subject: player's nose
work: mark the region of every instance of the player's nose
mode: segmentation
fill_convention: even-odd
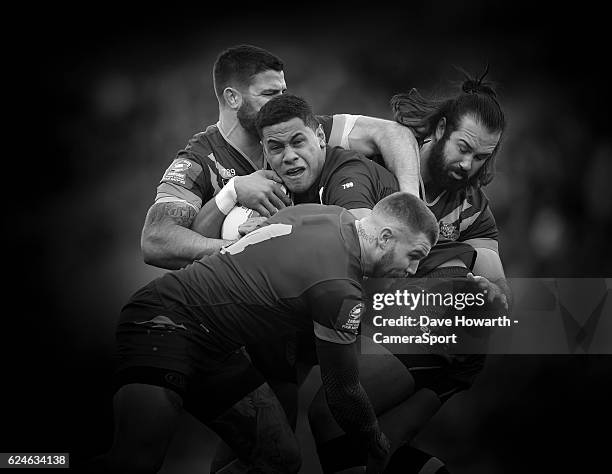
[[[462,170],[467,172],[471,171],[473,158],[471,154],[465,154],[467,155],[463,155],[462,159],[459,165]]]
[[[284,151],[283,158],[283,162],[288,163],[292,163],[296,161],[299,157],[299,156],[296,152],[291,146],[287,146]]]
[[[415,274],[418,268],[419,262],[419,260],[411,260],[411,261],[409,265],[406,270],[406,273],[411,276]]]

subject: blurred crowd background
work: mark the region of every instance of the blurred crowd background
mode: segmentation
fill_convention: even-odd
[[[500,230],[501,253],[508,277],[612,277],[612,253],[608,244],[612,211],[612,143],[609,124],[610,88],[601,69],[605,34],[594,10],[555,12],[528,4],[478,1],[395,6],[381,4],[362,11],[315,4],[286,5],[287,11],[277,12],[278,5],[250,5],[233,15],[232,6],[180,11],[177,7],[155,12],[154,17],[120,10],[68,12],[43,12],[21,32],[36,40],[19,57],[18,77],[33,85],[23,97],[25,139],[9,174],[27,210],[10,219],[9,277],[15,285],[10,291],[7,356],[2,360],[6,384],[2,451],[70,451],[76,460],[106,450],[111,438],[110,356],[117,312],[132,292],[163,272],[141,262],[140,231],[159,179],[178,151],[194,133],[217,121],[218,109],[210,74],[217,53],[233,44],[252,43],[268,49],[283,58],[289,91],[309,100],[317,114],[351,113],[390,118],[389,98],[416,86],[424,95],[439,96],[454,92],[461,77],[456,65],[478,76],[488,63],[509,123],[498,160],[498,175],[486,189]],[[596,434],[609,410],[605,387],[612,372],[610,356],[492,357],[473,389],[450,400],[416,441],[446,459],[453,473],[554,472],[562,467],[574,472],[586,472],[604,457],[603,440]],[[186,415],[163,472],[206,472],[215,437]],[[303,472],[319,472],[304,418],[299,420],[305,460]],[[306,406],[316,387],[316,371],[303,391],[302,406]]]

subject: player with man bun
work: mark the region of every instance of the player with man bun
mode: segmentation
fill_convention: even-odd
[[[431,278],[469,280],[488,290],[489,303],[506,307],[510,294],[499,255],[496,224],[483,188],[493,180],[494,162],[505,125],[504,114],[492,86],[484,80],[485,72],[479,80],[466,77],[458,94],[435,100],[426,99],[414,89],[409,93],[396,95],[391,102],[395,120],[411,128],[419,143],[421,178],[420,194],[439,221],[440,240],[418,267],[417,276]],[[485,356],[446,357],[435,355],[416,358],[405,354],[392,354],[377,346],[378,356],[360,356],[360,368],[363,382],[381,420],[396,436],[391,439],[394,448],[410,440],[450,396],[469,387],[483,366]],[[324,473],[336,472],[366,463],[356,455],[354,439],[343,434],[327,413],[321,393],[315,397],[309,415]],[[406,443],[392,457],[387,472],[444,472],[441,463],[415,450]],[[361,342],[373,350],[371,341],[362,337]],[[421,471],[436,464],[441,470]],[[449,249],[457,254],[449,260]]]

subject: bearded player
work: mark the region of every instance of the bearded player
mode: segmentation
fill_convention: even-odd
[[[227,49],[220,53],[213,66],[213,81],[219,109],[219,121],[193,136],[186,147],[179,152],[160,180],[155,199],[147,214],[142,233],[141,246],[145,262],[158,267],[170,269],[180,268],[203,256],[215,253],[228,242],[221,239],[219,231],[224,218],[237,202],[257,211],[261,216],[270,216],[290,203],[276,174],[266,168],[259,136],[254,125],[257,113],[265,103],[286,91],[284,64],[279,57],[261,48],[251,45],[239,45]],[[367,155],[380,155],[389,169],[398,177],[401,190],[418,194],[417,143],[410,130],[393,121],[361,116],[336,115],[318,117],[330,144],[348,146]],[[197,213],[202,213],[203,225],[199,232],[192,231],[191,227]]]
[[[367,214],[375,201],[395,186],[393,181],[386,181],[385,171],[364,165],[363,158],[344,150],[326,148],[323,133],[306,103],[298,98],[287,95],[273,99],[261,109],[257,122],[267,159],[291,192],[294,202],[319,202],[343,205],[358,214]],[[397,385],[393,395],[395,402],[410,398],[403,408],[403,425],[414,434],[439,407],[440,402],[461,389],[466,388],[482,366],[482,357],[466,358],[457,363],[458,359],[453,360],[451,371],[447,360],[442,365],[437,357],[418,360],[404,356],[400,367],[396,357],[387,357],[393,370],[404,372],[407,366],[410,371],[405,385]],[[435,246],[430,256],[423,261],[418,274],[438,278],[464,278],[472,265],[475,252],[471,245],[461,242],[473,236],[483,238],[496,237],[490,230],[495,224],[485,202],[481,202],[481,209],[459,218],[469,222],[452,240],[452,234],[441,244]],[[353,454],[346,444],[341,446],[342,439],[326,438],[325,419],[318,411],[316,402],[310,410],[314,433],[320,445],[319,454],[326,472],[343,465],[337,461],[337,453],[347,453],[347,467],[355,460]],[[278,353],[268,344],[260,351],[252,351],[260,361],[267,353],[272,361],[282,360],[284,352]],[[487,288],[491,299],[504,299],[498,288],[481,280],[483,287]],[[272,379],[282,376],[278,364],[261,365],[277,371],[268,371],[267,376]],[[394,406],[390,400],[381,399],[376,407],[383,411]],[[440,193],[452,195],[455,189],[442,179],[438,181],[447,187]],[[408,457],[416,464],[425,456],[412,452]],[[381,372],[380,360],[372,359],[374,374]],[[469,103],[455,113],[462,115],[470,114]],[[374,379],[373,390],[385,386],[383,380]],[[433,199],[447,206],[453,206],[453,200]],[[417,377],[419,381],[419,393],[413,397]],[[442,159],[434,153],[432,164]],[[432,156],[426,152],[423,156],[425,162]],[[450,174],[454,179],[457,171],[453,169]],[[492,141],[500,139],[484,136]],[[483,210],[488,211],[478,220]],[[401,455],[405,458],[406,454],[403,448]],[[471,207],[463,203],[462,208]]]
[[[421,181],[421,195],[440,222],[440,241],[418,268],[417,276],[433,278],[465,278],[471,266],[468,262],[475,250],[473,273],[480,277],[468,277],[489,290],[490,301],[506,307],[510,295],[499,256],[495,221],[482,188],[493,180],[494,161],[505,124],[504,115],[492,87],[481,80],[466,79],[460,93],[444,100],[428,101],[413,90],[410,94],[396,96],[392,101],[396,120],[411,127],[420,143]],[[377,410],[381,422],[391,436],[393,449],[400,448],[391,459],[387,472],[445,472],[441,462],[402,444],[409,441],[450,396],[469,387],[484,364],[484,356],[474,356],[445,358],[435,355],[417,358],[402,354],[391,354],[362,336],[362,347],[366,344],[368,351],[377,351],[380,355],[360,357],[360,365],[364,386]],[[366,463],[364,459],[356,460],[354,440],[342,433],[330,418],[319,393],[310,409],[310,421],[324,472],[344,471]],[[458,245],[467,250],[457,258],[449,260],[444,256],[448,248]]]
[[[134,473],[158,472],[182,410],[186,410],[212,429],[235,450],[239,459],[224,472],[294,473],[300,469],[299,449],[284,412],[262,376],[255,370],[240,348],[251,343],[263,341],[299,330],[313,330],[328,405],[339,425],[366,444],[373,472],[380,472],[390,448],[358,378],[355,344],[361,313],[361,277],[398,277],[411,272],[437,241],[438,229],[434,216],[419,199],[407,193],[395,193],[379,202],[368,216],[359,220],[338,206],[305,205],[285,209],[268,220],[266,224],[218,254],[201,259],[183,269],[165,274],[136,292],[121,311],[117,332],[115,388],[115,434],[112,448],[99,467],[107,472]]]

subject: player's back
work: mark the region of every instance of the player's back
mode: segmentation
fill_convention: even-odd
[[[168,308],[196,318],[210,337],[211,345],[222,351],[258,341],[277,334],[311,327],[311,302],[307,294],[312,288],[325,282],[353,293],[360,291],[361,268],[359,243],[351,214],[336,206],[302,205],[284,209],[268,220],[267,224],[244,237],[219,254],[204,258],[181,270],[167,274],[157,281],[158,293]]]

